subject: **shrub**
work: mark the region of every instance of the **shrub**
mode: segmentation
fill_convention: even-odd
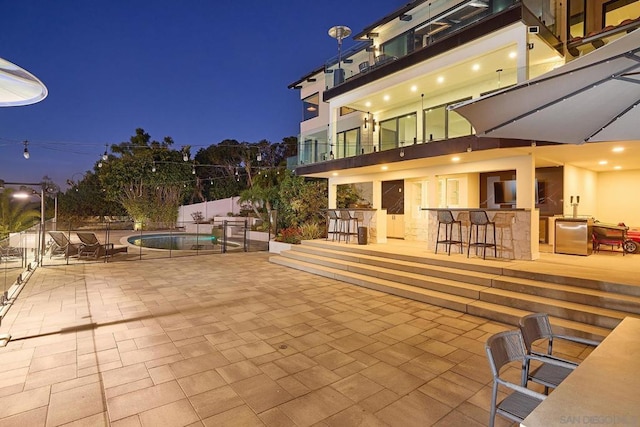
[[[310,222],[303,223],[300,227],[300,234],[302,240],[311,240],[323,237],[324,233],[323,229],[317,221],[308,221]]]
[[[281,230],[276,240],[285,243],[295,244],[299,244],[301,240],[301,232],[300,228],[296,227],[290,227]]]

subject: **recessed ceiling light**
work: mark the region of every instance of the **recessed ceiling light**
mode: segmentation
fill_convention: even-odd
[[[388,170],[388,166],[383,166],[382,165],[381,170],[385,171]]]
[[[390,98],[390,96],[388,95],[386,95],[383,97],[384,101],[388,101]]]
[[[478,71],[480,69],[480,65],[479,64],[475,64],[472,66],[472,70],[474,71]]]
[[[371,102],[366,102],[365,105],[366,107],[370,107],[371,106]]]
[[[412,85],[414,86],[410,86],[412,87],[410,88],[412,92],[416,92],[417,91],[417,87],[416,85]]]
[[[439,76],[437,79],[437,83],[442,83],[444,82],[444,78],[443,76]]]
[[[460,157],[456,157],[458,156],[454,157],[451,159],[453,162],[457,162],[460,161]]]
[[[332,176],[338,176],[338,172],[334,172],[333,171]]]
[[[600,163],[598,164],[603,165],[605,165],[609,162],[605,160],[603,160],[598,162]]]
[[[517,57],[517,53],[514,51],[513,51],[508,54],[510,55],[508,55],[510,59],[513,59]]]
[[[624,147],[618,146],[619,147],[615,147],[611,150],[614,151],[612,152],[619,153],[624,151]]]
[[[614,168],[615,170],[619,170],[623,168],[620,166],[615,166]]]

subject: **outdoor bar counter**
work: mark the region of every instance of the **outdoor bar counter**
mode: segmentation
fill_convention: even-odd
[[[421,208],[428,213],[428,250],[435,250],[435,243],[437,239],[438,220],[437,213],[441,210],[451,211],[455,219],[462,218],[462,240],[466,249],[469,235],[468,216],[466,222],[463,217],[470,211],[485,211],[490,221],[494,221],[496,226],[497,254],[498,258],[525,260],[535,259],[540,256],[532,250],[531,236],[538,236],[538,229],[532,230],[532,224],[537,227],[539,223],[539,214],[538,210],[519,208],[505,208],[493,209],[471,208]],[[456,252],[458,248],[452,247],[452,253]],[[488,249],[488,254],[493,255],[492,249]],[[493,236],[489,234],[487,239],[491,240]],[[488,232],[491,233],[491,227]]]
[[[640,426],[640,382],[637,377],[640,367],[640,318],[626,317],[582,362],[520,425],[525,427],[572,426],[598,425],[603,426]]]
[[[360,226],[367,227],[368,241],[377,241],[378,229],[376,215],[379,209],[362,207],[352,207],[348,208],[331,208],[322,210],[325,215],[328,215],[328,211],[336,211],[339,216],[341,211],[348,211],[352,217],[354,216],[358,218],[360,222]],[[327,217],[327,230],[330,234],[334,226],[334,222]]]

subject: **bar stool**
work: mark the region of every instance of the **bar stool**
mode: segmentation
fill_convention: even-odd
[[[326,240],[330,239],[329,238],[329,234],[332,234],[332,241],[335,241],[337,235],[339,240],[340,226],[340,219],[336,211],[331,209],[327,211],[327,235]]]
[[[499,212],[494,215],[493,220],[497,229],[497,234],[499,238],[497,241],[500,252],[500,257],[505,259],[505,252],[509,255],[508,258],[513,259],[515,258],[515,252],[512,226],[515,220],[515,213],[511,212]]]
[[[483,259],[486,259],[486,248],[493,248],[494,254],[497,258],[496,234],[495,223],[489,220],[486,211],[479,210],[469,212],[470,223],[469,232],[469,239],[468,244],[467,257],[469,257],[470,250],[472,246],[476,248],[476,255],[478,247],[483,249]],[[487,230],[490,225],[492,227],[493,235],[493,242],[487,242]],[[479,242],[479,229],[483,228],[483,240]],[[474,228],[475,226],[475,241],[472,241],[472,237]]]
[[[451,245],[460,245],[460,253],[462,253],[462,234],[461,221],[455,220],[451,211],[447,210],[438,210],[437,214],[438,220],[438,227],[436,241],[435,253],[437,254],[439,244],[445,244],[448,251],[448,255],[450,255],[451,249]],[[458,238],[457,240],[453,238],[454,224],[458,224]],[[445,233],[444,240],[440,240],[441,225],[444,225]]]
[[[344,236],[346,243],[349,243],[351,236],[357,235],[357,231],[359,226],[360,221],[357,216],[352,216],[348,210],[339,210],[340,227],[339,240],[340,242],[340,236]],[[351,226],[353,222],[355,226],[352,232]]]

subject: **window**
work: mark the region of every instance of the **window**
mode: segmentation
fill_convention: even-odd
[[[387,56],[399,58],[404,56],[413,51],[413,30],[402,34],[386,42],[381,45],[381,53],[386,54]]]
[[[417,126],[416,113],[412,113],[405,115],[380,122],[379,145],[381,151],[396,148],[407,144],[411,144],[414,142],[417,135]]]
[[[585,6],[586,0],[569,0],[568,5],[568,23],[567,27],[569,32],[568,36],[568,40],[578,37],[584,37],[585,33],[586,7]]]
[[[337,136],[337,145],[336,150],[340,155],[340,157],[350,157],[354,156],[358,154],[360,150],[360,127],[353,129],[338,133]]]
[[[603,4],[603,12],[604,18],[603,27],[610,26],[616,26],[626,19],[640,16],[640,1],[636,0],[613,0]]]
[[[341,106],[339,112],[340,116],[344,116],[352,113],[358,111],[354,109],[349,107],[343,106]]]
[[[319,116],[319,93],[316,93],[303,99],[303,121],[305,121]]]
[[[424,133],[427,141],[439,140],[453,138],[470,135],[473,133],[473,129],[468,121],[456,112],[447,110],[447,106],[463,101],[464,99],[424,110]]]

